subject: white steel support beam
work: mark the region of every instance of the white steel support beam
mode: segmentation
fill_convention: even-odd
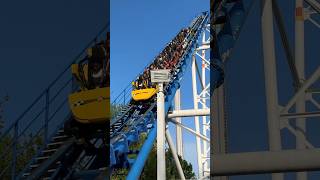
[[[310,17],[309,16],[308,20],[313,23],[316,27],[320,28],[320,24],[312,18]]]
[[[287,113],[291,107],[295,104],[299,97],[303,95],[308,88],[317,80],[319,79],[320,75],[320,67],[318,67],[312,75],[306,80],[295,94],[289,101],[287,105],[281,110],[281,113]]]
[[[213,154],[211,154],[211,157],[213,157],[217,154],[223,154],[227,153],[227,140],[226,133],[227,135],[226,128],[226,122],[225,111],[224,106],[225,108],[224,91],[224,86],[223,84],[218,88],[217,88],[213,94],[213,102],[216,106],[213,106],[214,118],[212,122],[213,124],[213,143],[212,141],[213,147]],[[226,176],[222,176],[218,177],[213,177],[214,180],[226,180],[229,178]]]
[[[191,64],[192,81],[193,103],[193,109],[180,110],[180,106],[181,102],[180,97],[180,90],[177,91],[175,97],[175,107],[173,111],[168,113],[167,119],[172,122],[176,125],[176,142],[177,152],[181,157],[183,154],[183,149],[182,128],[190,132],[195,135],[196,147],[196,154],[198,170],[197,175],[197,179],[201,179],[208,176],[210,173],[210,144],[209,146],[210,138],[210,118],[206,117],[210,115],[210,106],[208,102],[210,98],[210,83],[206,78],[206,74],[209,74],[210,68],[210,59],[205,57],[210,54],[207,52],[210,51],[210,36],[205,34],[209,32],[208,29],[203,29],[201,42],[197,42],[197,48],[193,51],[192,55]],[[194,128],[187,127],[182,124],[180,118],[184,117],[193,117],[195,126]],[[199,65],[201,63],[201,68],[197,63],[197,56],[199,59]]]
[[[305,78],[305,74],[304,45],[304,15],[303,0],[296,0],[295,21],[295,57],[296,63],[295,61],[297,72],[298,70],[298,75],[300,79],[300,84],[302,84]],[[297,118],[296,125],[296,130],[297,134],[296,139],[296,149],[304,149],[306,148],[305,143],[304,143],[306,139],[305,135],[306,131],[306,125],[305,118],[301,117]],[[306,109],[305,106],[305,93],[301,93],[303,94],[298,98],[296,105],[296,112],[299,113],[304,113]],[[306,180],[307,178],[307,173],[305,172],[297,172],[297,180]]]
[[[202,60],[203,61],[205,62],[207,66],[211,65],[210,64],[209,60],[208,60],[204,57],[201,55],[197,53],[194,53],[199,56]],[[208,68],[209,68],[210,67],[208,67]]]
[[[165,120],[165,109],[164,98],[163,87],[163,83],[159,83],[158,85],[159,87],[159,91],[157,94],[157,179],[166,179],[166,174],[165,155],[165,131],[166,127]]]
[[[235,153],[222,154],[218,154],[212,157],[214,170],[213,174],[216,176],[233,175],[243,175],[265,173],[291,172],[294,171],[311,171],[320,170],[320,163],[319,159],[320,155],[320,149],[313,149],[311,150],[287,150],[272,152],[268,151],[264,152]]]
[[[316,0],[305,0],[308,4],[314,8],[319,14],[320,12],[320,3]]]
[[[174,111],[171,113],[169,113],[167,117],[170,118],[185,117],[202,116],[209,116],[210,114],[210,109],[208,108],[204,109],[200,109],[194,110],[196,109],[184,110]]]
[[[177,153],[174,147],[174,144],[171,138],[169,130],[166,130],[166,137],[169,147],[170,148],[175,161],[178,172],[181,179],[181,180],[185,180],[185,178],[182,167],[181,166]]]
[[[185,126],[181,123],[178,122],[173,119],[170,119],[171,122],[185,129],[198,137],[204,140],[205,141],[210,142],[210,139],[206,137],[199,133],[198,133],[190,128]]]
[[[290,125],[288,120],[283,120],[282,122],[281,120],[282,128],[286,128],[295,136],[297,136],[297,132],[294,127],[293,127]],[[306,141],[304,142],[307,148],[310,149],[314,148],[314,147],[308,140],[304,140]]]
[[[320,109],[320,105],[312,96],[312,95],[310,95],[311,97],[308,99],[311,103],[319,109]]]
[[[297,121],[301,121],[299,120],[305,121],[305,118],[315,117],[319,117],[320,115],[320,111],[315,111],[313,112],[294,113],[282,114],[279,116],[284,119],[297,118]]]
[[[206,50],[204,49],[202,49],[201,54],[201,56],[200,56],[202,60],[201,63],[201,84],[205,85],[206,83],[206,69],[208,61],[206,59]],[[202,109],[208,109],[207,104],[207,98],[206,100],[207,94],[211,94],[210,93],[206,93],[208,88],[203,88],[201,93],[200,94]],[[202,134],[207,137],[208,135],[208,130],[210,130],[210,126],[208,126],[207,118],[206,116],[202,116]],[[210,148],[210,144],[209,144],[205,141],[202,142],[203,146],[203,152],[202,156],[205,157],[209,156],[207,150],[208,152],[208,145]],[[210,168],[210,161],[203,161],[203,166],[204,176],[209,173],[205,173],[206,170],[207,172]],[[202,46],[200,47],[203,47],[206,42],[206,31],[203,31],[202,34]]]
[[[197,51],[202,50],[206,50],[210,49],[210,46],[209,45],[205,45],[201,47],[199,47],[196,49]],[[206,44],[208,44],[207,42]]]
[[[177,126],[176,127],[176,141],[177,151],[178,155],[182,157],[183,159],[183,146],[182,131],[181,127]],[[180,101],[181,103],[180,93],[181,89],[179,88],[176,92],[174,100],[174,106],[175,111],[180,111]],[[176,119],[176,121],[181,123],[181,117],[176,116],[175,121]]]
[[[265,80],[266,95],[267,109],[268,131],[269,143],[269,147],[270,151],[277,151],[281,150],[280,124],[279,120],[278,101],[277,77],[276,72],[276,62],[274,42],[273,16],[272,4],[272,0],[262,0],[262,6],[261,23],[263,47],[264,66]],[[283,174],[273,173],[271,178],[274,180],[283,180]]]
[[[197,90],[197,74],[196,59],[194,54],[192,57],[192,81],[193,99],[194,109],[197,110],[198,110],[198,100],[197,95],[198,97]],[[201,158],[202,153],[201,150],[201,142],[199,137],[197,135],[196,138],[196,146],[197,154],[198,172],[199,177],[200,179],[203,175],[202,171],[203,169]],[[200,134],[200,129],[199,116],[195,116],[194,119],[195,129],[197,134]]]

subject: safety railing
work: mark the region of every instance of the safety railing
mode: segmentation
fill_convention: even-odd
[[[109,24],[107,24],[85,47],[67,66],[31,104],[6,130],[0,137],[0,142],[4,147],[0,149],[0,161],[9,163],[0,165],[0,179],[10,179],[15,179],[16,176],[34,156],[38,150],[45,146],[49,141],[51,136],[57,129],[57,127],[62,125],[66,118],[71,113],[68,104],[68,95],[77,89],[77,85],[72,77],[70,70],[71,65],[84,57],[87,48],[92,46],[93,44],[106,37],[106,33],[109,28]]]

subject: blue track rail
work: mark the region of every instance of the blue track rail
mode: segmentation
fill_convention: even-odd
[[[215,89],[222,85],[224,81],[224,64],[230,57],[235,44],[239,37],[242,28],[249,11],[245,11],[244,5],[242,0],[217,0],[212,4],[211,11],[215,13],[211,17],[211,25],[210,29],[212,37],[211,46],[211,74],[210,78],[211,82],[211,96]],[[251,3],[249,10],[253,6],[254,0]]]
[[[148,156],[152,148],[156,134],[156,128],[155,124],[156,116],[156,103],[155,99],[151,99],[149,104],[146,104],[148,107],[146,111],[140,114],[141,109],[146,107],[135,106],[128,103],[125,107],[122,114],[116,116],[112,122],[110,134],[111,138],[110,156],[111,166],[111,171],[116,168],[125,168],[130,169],[127,179],[138,179],[141,173]],[[165,112],[168,112],[172,102],[175,92],[180,86],[180,82],[188,65],[191,54],[196,47],[196,43],[208,20],[208,13],[205,12],[194,19],[189,27],[194,30],[194,34],[189,34],[187,38],[189,42],[187,47],[179,62],[179,64],[173,74],[171,82],[165,87]],[[142,133],[147,133],[147,138],[139,152],[132,152],[129,147],[134,143],[138,142],[139,138]],[[132,159],[127,156],[131,154],[137,154],[137,159]]]

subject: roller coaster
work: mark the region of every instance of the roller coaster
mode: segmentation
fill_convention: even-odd
[[[112,106],[117,107],[121,101],[124,101],[112,117],[110,128],[110,157],[111,173],[116,169],[121,168],[125,168],[129,170],[127,179],[137,179],[140,175],[143,169],[144,164],[147,158],[156,137],[157,99],[155,95],[158,91],[158,87],[154,84],[148,85],[151,82],[145,82],[148,77],[143,76],[147,73],[145,69],[133,82],[133,89],[125,89],[113,102]],[[218,9],[215,14],[215,19],[212,20],[214,27],[213,31],[214,45],[215,52],[210,66],[213,72],[211,88],[216,89],[223,83],[224,72],[222,62],[228,58],[238,36],[245,17],[245,12],[242,1],[218,1],[216,8]],[[165,104],[164,114],[169,114],[169,109],[172,109],[172,102],[176,92],[180,87],[180,82],[190,61],[191,55],[195,52],[198,47],[199,35],[206,30],[209,23],[208,14],[206,12],[195,18],[187,29],[189,29],[186,39],[186,48],[177,65],[171,72],[170,82],[164,86]],[[147,137],[141,149],[133,149],[129,147],[138,141],[142,133],[148,133]],[[208,173],[203,172],[202,167],[199,167],[199,176],[202,177],[208,176]],[[159,55],[155,60],[146,67],[151,67],[158,62]],[[202,165],[201,158],[198,158],[198,164]],[[131,92],[132,99],[128,96]],[[135,159],[129,157],[136,157]],[[146,78],[141,80],[142,77]],[[147,71],[153,68],[147,69]]]
[[[237,174],[252,174],[265,172],[265,166],[255,167],[251,164],[261,165],[268,164],[269,172],[273,172],[272,178],[277,180],[286,178],[279,171],[278,166],[268,161],[282,163],[283,172],[306,170],[306,164],[310,165],[309,170],[315,170],[310,167],[316,165],[308,157],[319,157],[319,150],[304,150],[315,147],[306,139],[305,118],[312,117],[320,112],[307,112],[303,104],[309,100],[319,109],[320,105],[311,95],[320,91],[312,91],[311,84],[315,84],[320,75],[319,67],[304,82],[304,68],[303,21],[310,20],[315,26],[320,27],[315,18],[310,17],[319,13],[320,3],[313,0],[297,1],[295,14],[296,28],[296,49],[297,63],[292,53],[281,13],[277,1],[273,0],[261,1],[262,36],[265,74],[269,138],[269,151],[277,151],[274,156],[269,156],[253,154],[255,158],[254,162],[260,157],[265,157],[265,164],[258,161],[247,164],[240,163],[252,169],[251,173],[242,167],[235,167],[231,162],[238,164],[240,155],[236,154],[234,161],[228,161],[232,171],[225,167],[213,169],[211,163],[211,178],[226,180],[226,171],[231,175]],[[110,132],[111,141],[110,146],[111,173],[119,168],[128,169],[127,179],[138,179],[143,169],[144,164],[155,141],[159,128],[155,125],[159,122],[158,111],[158,97],[154,96],[160,91],[156,85],[145,86],[139,90],[127,88],[116,99],[112,106],[119,108],[117,112],[112,116]],[[215,130],[214,137],[216,142],[210,144],[214,146],[214,155],[222,157],[228,160],[226,153],[227,139],[226,134],[226,117],[224,109],[224,93],[225,73],[224,64],[231,56],[232,51],[238,39],[242,28],[252,7],[256,1],[248,2],[246,8],[242,0],[217,0],[211,3],[212,20],[210,20],[211,42],[212,52],[210,62],[211,74],[210,95],[216,99],[211,102],[211,107],[215,113],[211,116],[215,123],[216,127],[211,126],[211,131]],[[295,90],[295,94],[285,107],[280,107],[280,112],[276,107],[280,106],[277,94],[276,68],[274,48],[273,17],[278,27],[282,45],[285,50],[285,54],[291,73]],[[190,63],[188,57],[193,56],[192,52],[202,48],[196,46],[200,33],[206,29],[207,19],[195,27],[195,36],[191,36],[188,46],[180,60],[178,65],[171,74],[171,81],[164,86],[165,104],[163,111],[167,117],[174,117],[172,102],[180,86],[180,81],[184,74],[186,66]],[[296,138],[296,147],[304,152],[305,157],[289,157],[286,150],[281,152],[281,129],[288,129]],[[203,159],[214,158],[206,155],[207,149],[198,147],[203,144],[197,140],[197,154],[199,179],[209,179],[208,174],[207,164]],[[285,157],[289,160],[295,159],[300,160],[304,159],[304,163],[293,163],[296,168],[288,167],[287,162],[277,161],[277,157]],[[141,148],[132,150],[132,145],[139,141],[141,133],[147,133],[147,138]],[[297,179],[304,180],[308,178],[306,172],[297,172]],[[209,141],[203,133],[199,134],[199,128],[194,133],[197,137]],[[299,119],[295,128],[289,121],[290,118]],[[290,109],[296,103],[298,113],[293,113]],[[196,111],[199,98],[194,98]],[[308,153],[318,152],[317,156],[309,156]],[[309,99],[302,98],[302,94],[310,95]],[[217,169],[221,170],[220,174],[212,173]],[[199,22],[200,15],[192,22]],[[167,138],[169,146],[171,146],[170,138]],[[222,164],[224,163],[222,159],[216,158]],[[242,157],[249,157],[247,153]],[[179,176],[184,179],[183,173]],[[193,96],[199,96],[195,92]],[[317,162],[317,170],[320,167]],[[304,15],[308,16],[304,20]],[[284,123],[277,120],[286,121]],[[163,175],[161,179],[166,179]],[[304,8],[305,4],[309,7]]]
[[[117,108],[116,112],[112,117],[110,128],[110,155],[111,173],[116,172],[117,169],[122,168],[128,169],[127,179],[138,179],[143,170],[144,165],[156,139],[157,133],[157,115],[158,111],[157,98],[155,95],[159,90],[158,86],[149,82],[145,82],[149,75],[145,76],[146,70],[159,69],[153,66],[159,61],[159,54],[133,82],[133,89],[130,85],[113,101],[112,106]],[[209,14],[204,12],[193,20],[187,29],[189,30],[184,42],[186,42],[186,47],[176,66],[170,71],[170,82],[164,84],[165,105],[163,110],[168,117],[173,111],[172,103],[180,86],[181,81],[189,64],[192,62],[193,74],[193,78],[197,77],[195,57],[198,51],[202,52],[201,59],[203,72],[207,69],[211,68],[215,73],[216,82],[213,83],[213,87],[218,88],[223,82],[223,69],[221,57],[217,55],[215,61],[206,60],[204,51],[210,48],[209,44],[210,40],[205,38],[205,33],[209,33]],[[236,31],[239,31],[239,24],[242,24],[242,19],[235,20],[236,16],[243,16],[243,7],[241,1],[230,2],[226,2],[225,13],[232,15],[225,19],[225,21],[215,22],[216,26],[220,26],[217,32],[219,41],[223,42],[231,36],[231,39],[237,38]],[[208,133],[204,132],[204,135],[200,135],[199,128],[195,131],[191,130],[180,123],[171,119],[170,121],[185,128],[197,137],[197,149],[198,157],[199,178],[208,178],[210,163],[208,163],[208,148]],[[206,81],[201,80],[202,91],[199,96],[197,93],[197,86],[193,79],[194,97],[201,96],[201,100],[194,98],[195,107],[198,111],[198,102],[202,103],[203,112],[207,112],[208,108],[204,99],[208,98],[205,94],[209,94],[210,84],[206,84]],[[148,134],[141,148],[137,149],[131,148],[141,138],[141,134]],[[233,41],[219,51],[223,55],[232,49]],[[174,149],[169,133],[166,132],[166,137],[171,149]],[[233,24],[234,36],[230,33],[229,18],[231,17]],[[204,125],[203,131],[208,131],[209,131],[208,125]],[[200,149],[201,143],[205,144],[204,149]],[[199,119],[195,119],[195,123],[199,125]],[[180,174],[181,179],[185,179],[183,173]],[[203,39],[199,41],[201,34]],[[210,123],[203,118],[206,123]],[[171,40],[167,45],[171,44]],[[205,76],[204,72],[201,76]],[[161,69],[167,69],[163,67]]]
[[[150,85],[155,88],[142,87],[141,89],[135,89],[135,87],[131,90],[127,89],[113,102],[113,106],[117,106],[119,99],[126,95],[126,93],[132,94],[132,99],[129,97],[125,104],[123,103],[117,111],[118,113],[113,115],[110,126],[110,162],[111,174],[115,169],[122,168],[130,169],[127,179],[137,179],[142,171],[144,164],[156,137],[156,126],[155,122],[156,118],[156,95],[157,89],[154,85]],[[205,28],[207,24],[209,15],[207,12],[203,12],[193,20],[188,28],[188,32],[184,38],[184,50],[176,64],[174,69],[171,69],[171,81],[165,85],[164,90],[166,97],[166,107],[165,112],[168,112],[176,90],[179,88],[179,84],[189,63],[188,60],[195,46],[199,36]],[[131,149],[130,146],[139,141],[140,135],[143,133],[148,133],[147,137],[141,149]],[[156,59],[147,67],[151,67],[158,60]],[[136,159],[131,158],[133,153]],[[166,45],[170,45],[172,41]],[[140,99],[136,97],[140,95]],[[142,75],[141,73],[137,79]]]
[[[156,84],[146,85],[151,83],[144,80],[149,76],[145,76],[146,70],[133,81],[133,88],[128,87],[116,98],[112,104],[113,108],[119,106],[118,112],[112,116],[110,132],[110,147],[111,173],[118,168],[125,168],[129,170],[127,179],[138,179],[142,171],[149,153],[156,138],[157,102],[157,98],[155,95],[159,90]],[[223,84],[224,77],[223,62],[229,58],[233,47],[238,37],[246,15],[242,1],[217,1],[214,7],[216,10],[211,21],[211,28],[210,25],[209,14],[205,12],[195,18],[187,29],[189,29],[186,39],[186,47],[177,64],[170,73],[170,82],[164,85],[165,105],[164,111],[166,115],[170,114],[173,108],[172,103],[176,92],[180,87],[181,80],[184,75],[186,68],[190,63],[191,56],[194,57],[197,51],[202,51],[208,47],[210,40],[200,42],[199,37],[203,33],[210,27],[212,42],[214,45],[211,51],[213,59],[209,62],[205,62],[204,53],[201,57],[203,62],[203,68],[211,68],[211,84],[206,85],[202,84],[203,92],[208,93],[208,87],[212,92]],[[199,178],[209,178],[209,172],[207,167],[210,166],[207,159],[203,161],[203,158],[198,156],[199,172]],[[147,137],[141,149],[133,149],[129,147],[139,141],[141,133],[147,133]],[[207,149],[203,150],[199,148],[200,140],[197,139],[197,152],[203,156],[208,156]],[[157,62],[158,55],[146,69],[150,71]],[[197,136],[207,140],[206,138],[190,130]],[[194,61],[192,59],[194,71],[196,70]],[[203,104],[204,110],[208,108]],[[169,146],[171,140],[167,139]],[[205,44],[201,48],[200,44]],[[137,82],[141,84],[139,88]],[[180,174],[182,179],[185,177]],[[141,77],[145,78],[141,81]],[[130,98],[130,92],[132,97]]]
[[[10,164],[0,170],[0,178],[7,178],[7,173],[11,174],[11,179],[93,179],[99,177],[106,178],[118,169],[128,169],[127,179],[138,179],[143,169],[145,163],[155,141],[157,129],[157,99],[155,95],[159,90],[157,86],[149,82],[145,83],[143,88],[132,87],[131,83],[110,105],[117,110],[112,115],[108,112],[109,98],[104,92],[108,92],[109,83],[101,81],[102,85],[95,86],[91,70],[94,65],[91,62],[90,58],[100,39],[105,37],[107,27],[105,27],[55,80],[51,83],[7,130],[1,136],[2,140],[9,136],[11,140],[6,151],[0,153],[1,160],[5,160],[9,157]],[[164,85],[165,103],[164,112],[168,115],[172,110],[172,103],[187,68],[196,51],[202,51],[199,41],[200,34],[208,31],[209,26],[212,34],[208,40],[202,42],[206,49],[210,48],[210,39],[213,43],[212,47],[214,52],[211,61],[205,60],[202,55],[203,68],[211,69],[211,83],[202,88],[206,93],[211,92],[223,84],[224,76],[223,62],[228,58],[233,47],[245,18],[245,11],[241,0],[233,1],[216,1],[214,19],[209,20],[209,12],[204,12],[197,16],[186,29],[188,30],[183,40],[183,50],[170,72],[170,82]],[[199,178],[205,178],[209,176],[208,149],[200,149],[200,138],[207,142],[209,138],[199,135],[199,128],[196,132],[191,130],[197,137],[197,147],[199,171]],[[28,149],[22,149],[19,145],[29,133],[31,135],[27,146],[37,150],[35,154],[23,167],[17,167],[17,162]],[[142,134],[147,134],[147,138],[145,139],[141,148],[135,149],[131,147],[140,140]],[[34,141],[39,137],[43,140],[39,145],[35,145]],[[196,77],[196,64],[192,63]],[[110,128],[105,124],[110,119]],[[106,164],[110,157],[110,165]],[[107,143],[109,139],[110,136],[110,147]],[[148,77],[143,80],[150,81]],[[108,67],[108,62],[103,66]],[[209,109],[204,104],[205,110]],[[140,73],[137,78],[144,74]]]
[[[109,127],[110,115],[109,106],[110,102],[109,97],[109,41],[110,37],[109,30],[109,25],[106,25],[97,35],[75,58],[57,77],[13,123],[1,136],[1,141],[6,140],[7,147],[3,149],[0,155],[1,161],[8,161],[7,166],[0,168],[0,179],[20,179],[94,179],[98,177],[108,179],[108,157],[105,155],[108,151],[108,141],[107,132]]]

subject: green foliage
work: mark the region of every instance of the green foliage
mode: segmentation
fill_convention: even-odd
[[[41,137],[37,135],[32,138],[32,136],[30,135],[23,139],[21,139],[17,145],[17,153],[16,172],[20,172],[27,164],[35,154],[40,146],[44,143]],[[0,164],[0,169],[2,174],[2,170],[5,170],[4,175],[0,177],[2,178],[0,179],[10,179],[11,177],[11,166],[13,153],[13,149],[12,142],[13,140],[11,136],[7,136],[0,140],[0,156],[3,156],[3,159],[1,159]]]
[[[111,179],[114,180],[125,180],[128,173],[128,170],[126,169],[119,169],[115,171],[112,173]]]
[[[176,166],[173,155],[172,155],[171,151],[166,150],[166,179],[170,180],[171,179],[180,179],[178,171],[176,167]],[[181,165],[186,179],[194,179],[195,177],[195,175],[193,171],[192,170],[192,164],[187,162],[188,161],[184,160],[179,156],[178,156]]]
[[[29,136],[22,136],[20,137],[16,147],[17,147],[17,151],[16,172],[20,172],[22,170],[35,154],[39,147],[43,144],[43,140],[41,136],[42,135],[38,135],[34,136],[30,133]],[[9,133],[9,135],[3,137],[0,141],[0,179],[11,179],[11,165],[13,157],[13,138],[12,134]],[[3,99],[5,100],[0,102],[0,135],[2,135],[2,131],[4,126],[4,120],[2,115],[3,109],[3,103],[9,100],[8,96]]]
[[[142,180],[156,179],[157,177],[157,156],[156,147],[155,144],[151,152],[145,165],[145,167],[140,178]],[[178,173],[174,159],[172,153],[167,148],[166,153],[166,179],[170,180],[173,179],[180,179],[179,173]],[[188,161],[184,160],[179,156],[180,163],[181,165],[186,179],[191,179],[195,178],[195,175],[192,169],[192,164],[187,162]]]
[[[157,160],[156,143],[154,143],[153,147],[145,164],[145,166],[142,173],[140,177],[140,180],[144,180],[157,179]],[[166,155],[166,178],[169,179],[180,179],[174,160],[172,153],[167,148]],[[187,162],[188,161],[184,160],[179,156],[180,163],[184,172],[185,178],[188,179],[195,179],[195,175],[192,169],[192,164]],[[128,171],[125,169],[118,169],[118,170],[112,173],[112,175],[111,179],[117,180],[120,179],[124,179],[127,175]],[[147,135],[146,134],[142,134],[139,139],[139,142],[136,143],[130,146],[130,150],[138,150],[142,148],[143,143],[147,137]],[[135,157],[129,157],[132,158],[137,158]]]
[[[9,96],[7,95],[4,97],[3,98],[0,102],[0,134],[1,136],[1,131],[4,127],[4,122],[3,111],[4,113],[3,106],[4,104],[9,101]]]
[[[113,117],[117,115],[121,110],[124,106],[123,104],[111,104],[111,108],[110,109],[111,113],[111,117]]]

